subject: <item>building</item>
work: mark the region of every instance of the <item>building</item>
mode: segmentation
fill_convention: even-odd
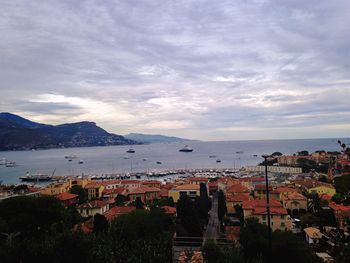
[[[115,206],[103,214],[110,223],[113,219],[114,219],[120,216],[121,215],[128,214],[135,210],[136,208],[132,206]]]
[[[194,184],[183,184],[185,185],[180,185],[168,191],[168,197],[172,197],[176,204],[180,197],[180,195],[185,194],[190,197],[190,198],[195,199],[196,196],[200,196],[200,185]]]
[[[306,242],[311,245],[312,244],[318,244],[323,235],[318,228],[310,227],[306,228],[305,227],[304,231],[306,235]]]
[[[77,208],[78,212],[84,217],[88,217],[92,216],[92,217],[97,214],[101,214],[102,215],[109,210],[109,205],[107,202],[98,200],[96,200],[83,204],[79,205]]]
[[[66,192],[56,195],[57,200],[58,199],[67,207],[69,206],[78,204],[78,195]]]
[[[254,195],[255,199],[266,199],[266,193],[267,193],[266,189],[266,185],[261,184],[259,185],[255,185],[254,190]],[[273,186],[268,186],[269,190],[269,197],[270,199],[274,199],[278,200],[280,196],[280,193],[276,191],[271,187]]]
[[[205,177],[189,177],[188,179],[190,184],[198,184],[198,185],[202,183],[207,184],[209,182],[209,178]]]
[[[121,184],[121,187],[123,187],[129,190],[130,190],[141,187],[142,183],[142,181],[138,180],[122,180],[120,184]]]
[[[301,194],[296,192],[290,192],[289,194],[283,195],[281,200],[284,208],[285,208],[293,213],[295,213],[295,211],[299,212],[301,210],[307,211],[308,206],[307,205],[307,198]]]
[[[338,224],[340,229],[347,231],[349,227],[347,226],[346,221],[347,218],[350,219],[350,206],[346,206],[334,203],[335,202],[331,202],[330,204],[329,202],[329,207],[332,209]]]
[[[148,181],[143,181],[142,184],[144,186],[152,187],[157,188],[161,188],[161,182],[156,180],[146,180]]]
[[[117,187],[119,188],[109,189],[104,189],[102,192],[102,198],[105,199],[113,198],[113,199],[117,197],[118,195],[122,195],[127,196],[128,190],[122,187]]]
[[[277,230],[292,230],[292,221],[288,214],[286,209],[282,205],[279,201],[271,199],[269,203],[270,207],[270,213],[271,227],[273,231]],[[242,206],[245,219],[250,217],[254,217],[258,218],[259,222],[263,224],[267,224],[267,202],[263,199],[259,200],[255,199],[256,200],[244,201]]]
[[[268,166],[268,172],[276,173],[293,174],[301,174],[302,172],[302,168],[298,167],[279,166]],[[264,173],[265,171],[265,166],[261,165],[257,166],[246,166],[245,169],[246,171],[251,172],[259,172]]]
[[[329,184],[327,184],[323,183],[315,187],[311,188],[310,188],[306,191],[309,193],[317,193],[319,195],[326,194],[330,196],[333,196],[336,192],[336,190],[333,185]]]
[[[67,182],[54,183],[47,185],[45,188],[41,190],[41,194],[44,195],[56,196],[57,195],[65,192],[69,192],[70,188],[71,188],[70,183],[71,182],[65,181]]]
[[[230,195],[226,197],[226,201],[227,213],[228,215],[235,214],[236,214],[236,211],[235,206],[238,205],[242,206],[243,204],[243,202],[252,200],[252,199],[249,195],[243,194],[238,194],[234,195]]]
[[[86,185],[85,188],[87,190],[88,194],[88,200],[89,200],[97,198],[101,198],[103,193],[104,187],[101,183],[97,182],[91,182]]]
[[[283,156],[278,156],[277,159],[278,165],[285,166],[298,166],[298,160],[301,159],[314,160],[312,161],[318,162],[318,158],[316,157],[310,156],[308,155],[304,156],[290,155],[281,155]]]
[[[128,196],[130,201],[134,201],[139,197],[143,203],[151,202],[152,201],[160,197],[160,189],[158,188],[145,186],[141,186],[143,187],[136,188],[129,191]]]
[[[227,188],[226,189],[226,193],[225,191],[226,196],[233,195],[242,194],[240,195],[245,195],[249,196],[250,194],[250,193],[249,189],[245,186],[239,183],[232,185]]]

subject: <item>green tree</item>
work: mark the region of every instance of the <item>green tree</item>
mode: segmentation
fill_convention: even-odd
[[[137,197],[135,201],[135,205],[136,209],[143,209],[144,204],[143,203],[140,197]]]
[[[176,224],[178,236],[182,236],[197,237],[202,235],[202,231],[200,222],[197,214],[195,208],[194,203],[186,194],[182,194],[179,199],[177,203],[177,226]]]
[[[231,244],[223,245],[224,244],[219,245],[212,240],[207,240],[201,249],[204,255],[205,261],[205,262],[212,263],[243,263],[244,261],[240,254],[240,253],[239,249],[238,249]]]
[[[274,152],[270,155],[273,156],[275,157],[276,156],[280,156],[284,155],[280,152]]]
[[[85,203],[88,199],[88,194],[87,190],[78,185],[74,185],[70,190],[70,193],[78,195],[79,203],[80,204]]]
[[[96,214],[94,217],[93,222],[93,232],[97,234],[104,233],[106,233],[108,229],[108,222],[105,216],[100,214]]]
[[[126,200],[126,196],[122,195],[123,194],[118,194],[115,199],[115,202],[117,206],[123,206],[125,204]]]

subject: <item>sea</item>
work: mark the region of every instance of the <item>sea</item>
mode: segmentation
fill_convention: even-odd
[[[284,154],[293,154],[304,149],[310,152],[318,150],[333,151],[341,151],[340,147],[337,142],[338,138],[324,139],[271,140],[225,141],[206,142],[202,141],[189,141],[185,143],[159,143],[129,146],[90,147],[24,151],[12,151],[0,152],[0,157],[17,163],[17,167],[6,167],[0,164],[0,180],[4,184],[15,184],[20,183],[19,177],[28,174],[39,173],[43,174],[68,176],[113,174],[118,173],[147,172],[157,172],[171,170],[202,169],[237,169],[247,165],[258,165],[262,160],[261,154],[269,154],[278,151]],[[193,148],[193,152],[179,152],[179,149],[183,148],[186,144]],[[350,138],[342,138],[342,142],[350,145]],[[70,155],[78,156],[70,161],[64,157]],[[132,147],[136,153],[125,152]],[[210,159],[209,155],[216,155]],[[78,162],[82,160],[82,165]]]

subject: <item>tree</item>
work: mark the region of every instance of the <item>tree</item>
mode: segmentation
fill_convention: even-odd
[[[70,193],[75,194],[79,195],[78,196],[79,202],[79,204],[85,203],[88,199],[88,194],[87,190],[78,185],[75,185],[70,189]]]
[[[301,216],[301,226],[304,228],[319,224],[319,218],[314,215],[311,213],[305,213],[305,214]]]
[[[213,263],[227,263],[231,262],[238,263],[244,263],[243,259],[240,254],[239,249],[238,249],[232,245],[234,244],[220,245],[216,244],[213,240],[207,240],[201,249],[204,255],[204,257],[206,261],[204,262]]]
[[[311,171],[312,169],[316,170],[318,167],[315,161],[313,160],[312,160],[305,158],[298,158],[297,160],[298,166],[302,168],[302,171],[306,173]]]
[[[108,222],[105,216],[97,213],[94,217],[93,224],[93,232],[97,234],[104,233],[106,233],[108,229]]]
[[[338,204],[341,204],[343,198],[341,194],[339,193],[337,193],[333,195],[331,199],[332,201]]]
[[[277,151],[278,152],[274,152],[270,155],[274,157],[278,156],[282,156],[283,154],[282,153]]]
[[[224,216],[227,212],[226,201],[225,196],[222,190],[221,189],[218,193],[218,217],[221,222],[222,222],[222,220]]]
[[[143,205],[144,205],[140,197],[137,197],[135,201],[135,205],[136,209],[143,209]]]
[[[115,202],[117,206],[123,206],[125,204],[126,200],[126,196],[122,195],[123,194],[118,194],[115,199]]]
[[[244,215],[243,211],[242,206],[237,204],[237,205],[234,206],[236,213],[237,218],[238,218],[242,225],[244,222]]]
[[[179,199],[177,203],[177,232],[179,236],[183,236],[196,237],[201,236],[202,232],[202,231],[198,215],[195,211],[195,207],[193,202],[186,194],[182,194]]]
[[[305,150],[301,151],[300,151],[296,154],[299,156],[308,156],[309,154],[309,152]]]

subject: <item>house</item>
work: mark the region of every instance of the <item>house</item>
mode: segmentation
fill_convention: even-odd
[[[190,184],[198,184],[198,185],[202,183],[207,184],[209,182],[209,178],[205,177],[189,177],[188,179]]]
[[[161,188],[161,182],[156,180],[146,180],[148,181],[143,181],[142,184],[144,186],[152,187],[157,188]]]
[[[56,196],[57,195],[62,193],[67,192],[70,190],[70,183],[68,182],[62,182],[58,183],[53,183],[48,185],[43,189],[41,190],[41,194],[44,195]]]
[[[307,198],[301,194],[296,192],[291,192],[286,195],[283,195],[281,200],[284,208],[285,208],[293,213],[293,211],[297,210],[298,213],[301,210],[307,211],[308,206],[307,205]]]
[[[195,199],[196,196],[200,196],[200,185],[194,184],[182,184],[184,185],[179,185],[172,189],[168,191],[168,197],[172,197],[176,204],[180,197],[180,195],[185,194],[190,197],[190,198]]]
[[[128,190],[122,187],[116,187],[118,188],[108,189],[104,189],[102,192],[102,198],[105,199],[111,198],[115,198],[119,195],[122,195],[127,196]]]
[[[336,190],[333,185],[324,183],[321,184],[315,187],[310,188],[306,191],[309,193],[317,193],[319,195],[326,194],[330,196],[333,196],[336,192]]]
[[[304,231],[306,235],[306,242],[311,245],[312,244],[318,244],[320,239],[321,239],[323,235],[318,228],[312,227],[307,227],[309,228],[305,228]]]
[[[256,185],[265,184],[265,178],[263,177],[246,177],[244,178],[240,178],[238,179],[240,183],[250,189],[254,189],[255,184]]]
[[[135,210],[136,208],[132,206],[115,206],[103,214],[110,223],[113,219],[114,219],[120,216],[121,215],[128,214]]]
[[[260,184],[254,186],[254,197],[257,199],[266,199],[266,185]],[[279,199],[280,193],[276,191],[271,187],[273,186],[268,186],[269,192],[269,198],[272,199]]]
[[[142,183],[142,181],[138,180],[122,180],[120,184],[121,184],[121,187],[123,187],[129,190],[130,190],[141,187]]]
[[[80,216],[87,217],[92,216],[92,217],[97,214],[103,214],[109,210],[109,205],[107,202],[98,200],[96,200],[83,204],[79,205],[77,208],[78,212],[82,215]]]
[[[285,186],[280,186],[275,188],[275,192],[279,193],[279,197],[276,199],[280,200],[284,199],[282,198],[287,196],[291,193],[297,193],[298,191],[297,189]]]
[[[101,183],[104,187],[104,189],[108,189],[109,190],[119,188],[121,187],[121,180],[109,180],[105,181],[102,181]]]
[[[347,231],[349,227],[347,226],[346,221],[347,218],[350,219],[350,206],[346,206],[339,204],[334,203],[336,202],[332,202],[330,203],[329,204],[330,209],[331,208],[338,223],[340,229]]]
[[[249,195],[243,194],[237,194],[233,195],[230,195],[226,197],[226,200],[227,214],[236,214],[235,206],[238,205],[242,206],[244,201],[249,201],[252,199]]]
[[[56,195],[57,200],[58,199],[67,207],[69,206],[78,204],[78,195],[67,192],[66,192]]]
[[[128,194],[130,201],[134,201],[139,197],[143,203],[146,203],[160,197],[160,189],[158,188],[153,187],[141,186],[142,187],[135,188],[130,190]]]
[[[101,198],[102,197],[102,193],[104,189],[104,187],[101,183],[97,182],[89,182],[85,187],[86,190],[87,188],[88,196],[88,200],[89,200],[97,198]]]
[[[270,209],[270,213],[271,227],[273,231],[278,230],[276,229],[283,230],[292,230],[292,221],[288,214],[286,209],[282,205],[279,201],[272,199],[269,203]],[[259,222],[263,224],[268,224],[267,217],[267,204],[266,200],[262,199],[254,199],[256,200],[244,201],[242,207],[245,219],[250,217],[254,217],[258,218]]]
[[[245,186],[244,186],[239,183],[232,185],[227,188],[226,189],[226,196],[239,194],[244,195],[250,196],[250,192],[249,189]]]

